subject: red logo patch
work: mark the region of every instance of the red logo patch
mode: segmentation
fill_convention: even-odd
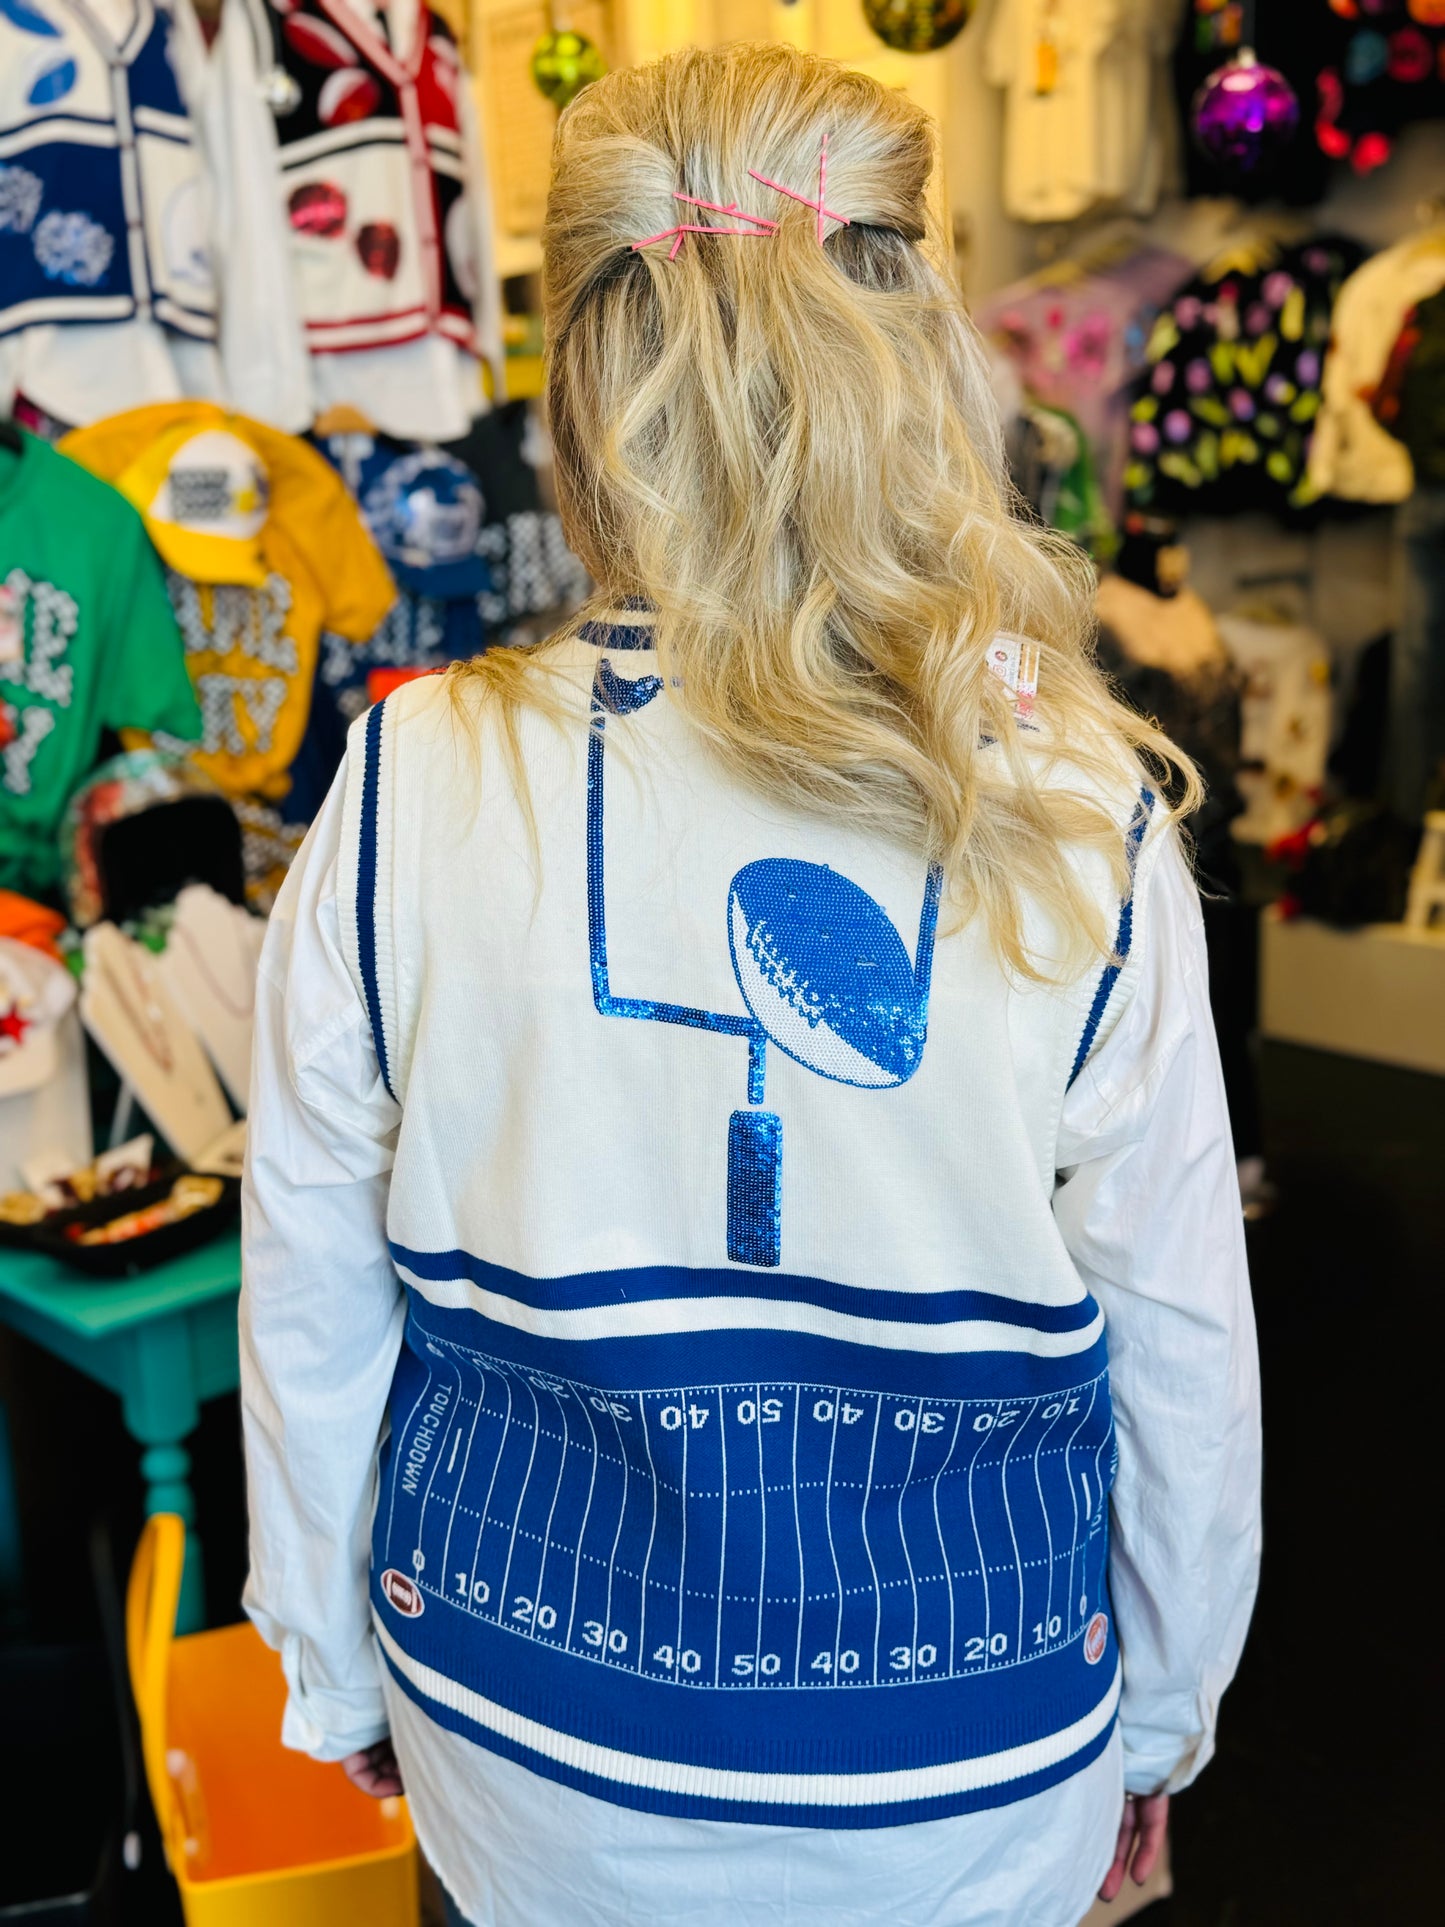
[[[380,1584],[383,1595],[396,1612],[407,1617],[419,1617],[424,1610],[424,1599],[420,1589],[412,1579],[397,1569],[389,1568],[381,1574]]]
[[[1107,1641],[1108,1621],[1105,1614],[1097,1612],[1089,1623],[1084,1634],[1083,1649],[1085,1660],[1091,1665],[1097,1664],[1104,1654]]]

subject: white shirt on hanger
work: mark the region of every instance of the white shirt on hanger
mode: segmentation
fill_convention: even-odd
[[[1406,500],[1415,485],[1409,452],[1375,420],[1370,404],[1409,309],[1445,286],[1445,228],[1436,228],[1404,240],[1367,260],[1345,283],[1337,299],[1322,384],[1322,404],[1310,448],[1309,480],[1319,491],[1349,500],[1386,504]]]

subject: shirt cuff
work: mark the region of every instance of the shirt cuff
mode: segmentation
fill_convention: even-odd
[[[288,1697],[283,1718],[281,1736],[283,1746],[325,1763],[337,1762],[369,1747],[389,1735],[390,1727],[379,1692],[373,1708],[349,1707],[347,1725],[323,1725],[315,1708],[303,1703],[294,1695]]]
[[[1215,1745],[1213,1733],[1192,1736],[1182,1747],[1178,1736],[1167,1736],[1157,1730],[1126,1728],[1123,1733],[1124,1786],[1127,1793],[1142,1796],[1179,1793],[1191,1784],[1213,1756]]]
[[[283,1746],[326,1763],[340,1761],[388,1736],[390,1724],[379,1684],[344,1689],[304,1687],[300,1679],[301,1641],[289,1635],[283,1642],[280,1659],[289,1690],[280,1734]]]

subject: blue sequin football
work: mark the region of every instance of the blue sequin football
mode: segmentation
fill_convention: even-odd
[[[846,877],[828,867],[791,859],[765,859],[748,864],[733,877],[729,901],[729,932],[734,972],[750,1013],[777,1048],[819,1074],[840,1082],[874,1088],[897,1086],[910,1078],[922,1060],[927,1028],[927,995],[897,929],[879,904]]]

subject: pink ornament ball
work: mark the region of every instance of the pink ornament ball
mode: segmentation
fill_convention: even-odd
[[[1191,110],[1194,137],[1201,150],[1221,170],[1241,177],[1265,172],[1296,133],[1300,117],[1299,99],[1281,72],[1260,63],[1247,48],[1208,76],[1196,95]]]

